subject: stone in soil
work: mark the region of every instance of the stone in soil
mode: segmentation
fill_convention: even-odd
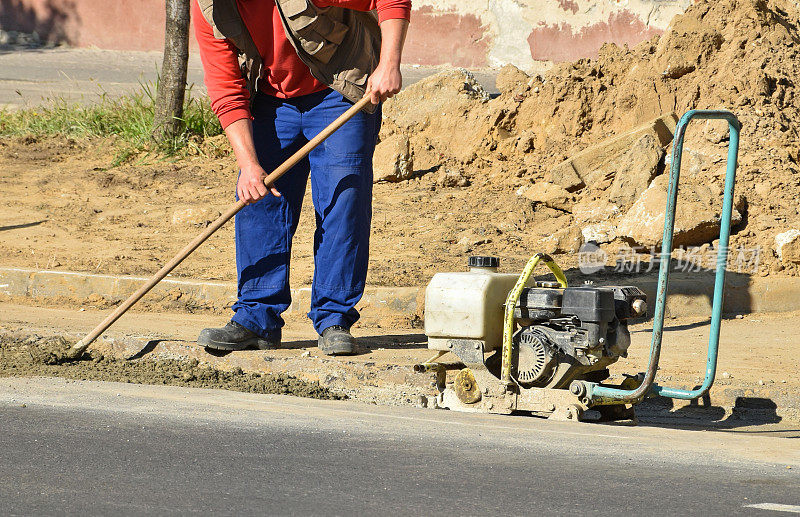
[[[722,193],[712,186],[696,184],[682,184],[679,188],[679,195],[676,209],[673,242],[675,247],[698,245],[710,242],[719,235],[722,203]],[[617,230],[620,235],[636,244],[647,247],[661,245],[665,220],[667,193],[669,179],[666,174],[657,177],[621,220]],[[743,198],[739,197],[732,214],[731,224],[733,228],[742,221],[741,209],[743,205]]]
[[[796,263],[800,263],[800,230],[794,228],[785,232],[776,235],[774,241],[774,247],[776,254],[783,264]]]
[[[376,147],[373,159],[374,181],[398,182],[409,179],[413,177],[413,161],[410,150],[410,143],[407,136],[400,134],[395,134],[380,142]]]
[[[573,197],[567,190],[556,184],[544,181],[538,181],[522,193],[523,196],[535,203],[539,203],[552,208],[560,210],[568,211],[573,201]]]
[[[628,208],[647,188],[659,172],[659,165],[665,154],[661,145],[651,134],[646,134],[634,143],[632,147],[611,163],[600,170],[606,170],[609,175],[613,176],[613,180],[607,192],[607,197],[609,201],[621,207]]]

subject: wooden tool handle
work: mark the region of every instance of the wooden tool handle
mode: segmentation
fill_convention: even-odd
[[[104,319],[101,323],[70,349],[69,356],[74,358],[81,356],[91,343],[105,331],[188,256],[221,227],[232,218],[246,205],[241,200],[230,206],[219,218],[214,221],[199,235],[189,243],[141,287]],[[370,96],[366,95],[341,115],[273,171],[263,181],[268,187],[289,170],[307,155],[316,147],[356,114],[370,103]]]

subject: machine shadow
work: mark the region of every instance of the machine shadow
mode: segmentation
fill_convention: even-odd
[[[777,413],[777,404],[770,398],[742,396],[736,398],[732,412],[711,403],[710,395],[705,396],[686,405],[677,403],[672,399],[661,397],[649,398],[636,407],[642,415],[638,425],[695,430],[733,431],[744,427],[748,428],[780,423],[783,419]],[[713,265],[709,268],[682,265],[674,260],[667,291],[664,332],[688,330],[710,326],[713,299],[715,270]],[[597,285],[635,285],[648,295],[648,306],[647,321],[652,322],[658,284],[658,268],[641,273],[617,271],[621,269],[619,261],[616,268],[612,266],[591,274],[583,274],[578,267],[565,270],[568,279],[572,285],[581,285],[588,280]],[[731,263],[731,257],[737,257],[736,250],[730,250],[728,268],[726,272],[722,320],[732,319],[736,314],[752,313],[755,306],[751,290],[751,282],[755,275],[738,263]],[[671,317],[687,314],[703,315],[704,311],[706,316],[698,321],[678,324],[670,324]],[[792,429],[779,432],[792,434],[792,438],[800,438],[800,429]],[[648,328],[641,328],[631,331],[637,333],[653,333],[651,324]],[[772,430],[758,431],[748,429],[740,432],[776,432]],[[542,275],[539,279],[545,279],[546,275]]]
[[[427,336],[422,333],[416,333],[412,334],[395,334],[379,335],[357,338],[357,342],[359,346],[367,350],[384,349],[396,349],[427,348]]]
[[[687,405],[676,408],[674,400],[663,397],[657,397],[646,400],[636,407],[640,414],[638,426],[695,430],[733,431],[744,427],[748,428],[783,422],[783,418],[777,414],[777,404],[770,398],[740,396],[735,399],[734,408],[729,412],[723,407],[712,405],[710,397],[707,393],[705,396],[691,402]],[[800,438],[800,429],[764,430],[748,430],[739,432],[756,433],[779,432],[790,438]]]

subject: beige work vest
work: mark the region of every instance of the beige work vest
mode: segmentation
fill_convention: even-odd
[[[363,12],[338,7],[318,8],[309,0],[275,0],[286,35],[300,58],[309,68],[314,77],[339,92],[352,102],[357,102],[365,95],[367,79],[377,66],[380,54],[381,35],[375,11]],[[263,67],[263,61],[238,10],[236,0],[198,0],[202,13],[213,29],[215,38],[230,40],[240,53],[240,61],[252,101]],[[366,109],[371,112],[376,108],[370,104]]]

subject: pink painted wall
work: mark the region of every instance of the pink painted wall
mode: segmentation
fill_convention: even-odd
[[[589,0],[556,0],[535,5],[549,9],[543,16],[544,21],[537,23],[520,35],[509,41],[505,33],[513,30],[523,21],[502,11],[500,17],[487,11],[483,12],[468,4],[453,4],[451,0],[419,0],[414,11],[405,56],[405,62],[427,65],[449,64],[468,67],[496,66],[509,62],[525,65],[533,60],[564,61],[584,57],[594,57],[602,43],[634,44],[661,32],[661,28],[646,25],[639,15],[620,5],[596,0],[594,4],[606,6],[605,14],[590,19],[587,24],[584,10],[579,13],[579,5],[585,6]],[[0,0],[0,29],[27,32],[36,31],[42,39],[76,46],[118,50],[161,50],[163,45],[164,0]],[[580,27],[572,27],[576,17],[583,16]],[[640,3],[657,0],[636,0]],[[526,7],[530,11],[540,8]]]
[[[413,11],[404,56],[404,62],[425,65],[436,65],[446,63],[466,67],[487,67],[487,61],[489,37],[486,32],[486,28],[476,16],[468,14],[464,15],[446,11],[435,11],[432,7],[424,6]]]
[[[584,57],[595,58],[601,46],[607,42],[613,42],[619,45],[626,44],[632,46],[663,31],[649,26],[627,9],[609,14],[608,20],[602,20],[586,27],[575,29],[566,23],[546,25],[535,28],[528,37],[528,42],[533,60],[549,60],[558,62],[569,61]]]
[[[0,29],[28,32],[36,31],[43,40],[67,43],[74,46],[83,47],[93,46],[104,49],[127,50],[160,50],[163,46],[164,20],[164,0],[0,0]]]

